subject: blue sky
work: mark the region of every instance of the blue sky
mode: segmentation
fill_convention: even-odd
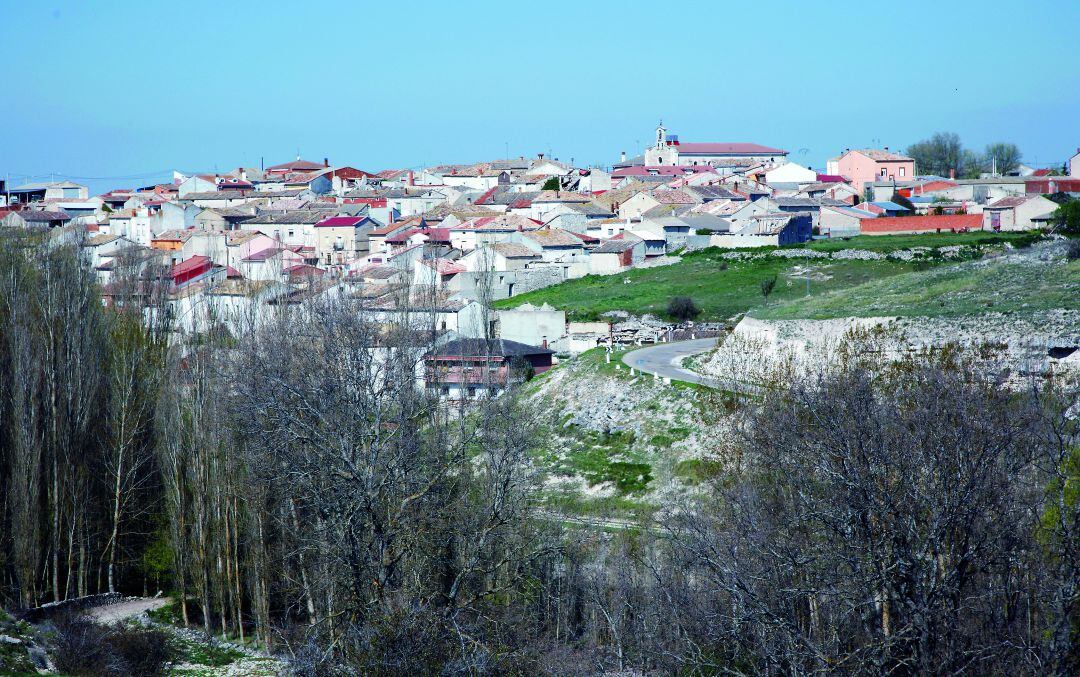
[[[902,148],[939,130],[956,131],[970,148],[1003,139],[1019,144],[1030,164],[1065,160],[1080,144],[1080,2],[1047,2],[1028,8],[1014,2],[631,2],[269,2],[184,0],[180,2],[51,2],[0,0],[0,14],[6,27],[0,48],[6,83],[0,106],[0,173],[14,184],[51,175],[77,177],[96,191],[167,179],[166,170],[217,170],[282,162],[297,155],[371,170],[498,158],[547,152],[579,164],[607,164],[649,142],[659,118],[685,141],[750,141],[789,149],[793,160],[818,167],[843,148],[875,145]]]

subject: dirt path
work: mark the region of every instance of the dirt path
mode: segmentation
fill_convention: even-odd
[[[165,596],[160,598],[140,598],[122,601],[118,603],[96,607],[87,610],[87,615],[102,623],[112,623],[125,620],[138,615],[144,612],[160,608],[168,604],[171,600]]]

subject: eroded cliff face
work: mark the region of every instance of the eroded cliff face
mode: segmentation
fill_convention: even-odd
[[[718,378],[752,382],[764,382],[792,371],[815,372],[836,361],[852,356],[883,361],[896,360],[910,354],[957,348],[977,363],[996,370],[1008,369],[1013,378],[1053,373],[1071,380],[1080,379],[1080,310],[1052,309],[1021,317],[1000,313],[990,313],[969,317],[939,318],[917,317],[858,317],[817,320],[768,320],[746,317],[736,327],[734,331],[700,366],[702,373]]]

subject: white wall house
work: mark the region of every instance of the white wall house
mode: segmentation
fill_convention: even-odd
[[[765,172],[765,181],[769,184],[785,183],[802,184],[806,184],[816,182],[817,178],[817,172],[792,162],[787,162],[771,169]]]

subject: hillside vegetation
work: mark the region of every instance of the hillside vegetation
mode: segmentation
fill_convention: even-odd
[[[588,276],[497,302],[496,308],[511,308],[525,303],[548,304],[566,311],[571,320],[590,320],[610,311],[623,311],[636,315],[663,315],[671,297],[689,295],[702,310],[700,321],[723,321],[766,305],[761,290],[762,281],[777,276],[777,284],[767,303],[772,305],[878,281],[882,282],[900,275],[1001,249],[1005,244],[1024,246],[1034,239],[1030,234],[971,233],[916,236],[862,236],[845,240],[819,241],[800,247],[735,250],[712,248],[686,254],[680,262],[662,267],[638,269],[610,276]],[[860,259],[852,249],[868,253]]]
[[[857,285],[754,310],[752,315],[761,319],[827,319],[845,317],[901,316],[908,317],[961,317],[993,312],[1023,317],[1050,310],[1080,310],[1080,261],[1066,261],[1063,257],[1047,255],[1040,251],[1025,255],[1012,255],[908,272],[883,279],[870,280]]]

